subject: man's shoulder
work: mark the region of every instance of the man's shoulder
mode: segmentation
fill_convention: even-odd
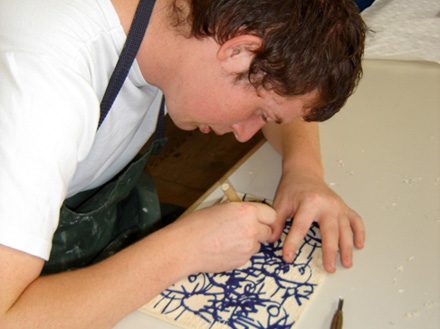
[[[0,0],[0,52],[11,51],[24,51],[58,58],[66,64],[70,61],[76,61],[79,55],[90,50],[96,40],[101,38],[109,44],[113,41],[111,37],[106,38],[106,34],[110,34],[120,26],[110,1],[104,0],[89,1],[83,0],[72,1],[62,0],[53,1],[31,0],[17,0],[13,2]],[[102,47],[102,43],[98,46]]]

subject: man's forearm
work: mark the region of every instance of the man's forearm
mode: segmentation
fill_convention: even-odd
[[[283,170],[292,169],[296,169],[309,172],[320,177],[323,177],[323,169],[321,159],[319,137],[319,128],[317,123],[306,122],[301,119],[298,119],[288,124],[279,125],[272,123],[267,124],[263,129],[264,135],[271,144],[283,157]]]
[[[181,277],[190,273],[185,273],[184,256],[177,246],[169,243],[172,239],[168,236],[169,232],[162,230],[131,246],[110,258],[98,264],[79,270],[40,277],[31,283],[24,291],[13,306],[0,319],[0,328],[108,328],[112,326],[127,314],[145,303]]]

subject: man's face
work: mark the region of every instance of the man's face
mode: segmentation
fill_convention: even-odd
[[[167,98],[168,113],[175,124],[183,130],[191,130],[198,129],[203,133],[213,132],[219,135],[232,132],[238,141],[245,142],[254,136],[267,122],[288,123],[307,114],[310,109],[309,106],[317,95],[313,93],[286,98],[269,91],[257,92],[253,86],[233,83],[229,86],[214,86],[210,88],[205,84],[199,84],[194,81],[180,90],[181,98],[173,98],[169,103]]]
[[[280,96],[273,92],[261,89],[257,91],[246,79],[237,82],[234,75],[225,68],[228,64],[223,65],[215,55],[218,51],[218,45],[209,41],[195,41],[197,49],[189,56],[183,56],[177,73],[172,77],[164,90],[167,103],[168,113],[175,124],[180,128],[186,130],[198,129],[204,133],[214,132],[219,135],[232,132],[238,141],[245,142],[253,136],[268,122],[288,123],[295,119],[304,117],[316,96],[316,92],[309,93],[304,95],[286,98]],[[247,64],[250,61],[245,58]]]

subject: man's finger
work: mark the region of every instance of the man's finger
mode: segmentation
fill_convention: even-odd
[[[268,242],[272,242],[272,243],[278,240],[280,237],[284,228],[285,224],[285,220],[280,220],[282,219],[278,218],[275,223],[274,222],[271,226],[272,230],[272,234]]]
[[[259,224],[258,227],[258,233],[257,238],[260,243],[262,243],[269,242],[271,237],[273,233],[271,226],[264,224]]]
[[[258,202],[252,202],[251,204],[256,207],[257,213],[257,219],[260,223],[268,225],[272,225],[276,220],[276,213],[274,209],[270,206],[266,204]]]
[[[333,273],[336,269],[336,258],[338,249],[339,233],[337,220],[333,218],[322,218],[324,219],[319,221],[322,240],[323,261],[324,267],[328,272]]]
[[[283,250],[283,259],[287,262],[292,262],[295,256],[296,251],[299,245],[302,241],[304,237],[307,233],[312,223],[315,216],[316,216],[314,212],[311,212],[300,207],[297,212],[293,218],[292,225],[284,241]]]
[[[276,211],[277,215],[277,217],[275,223],[271,225],[273,231],[272,236],[270,240],[270,242],[274,242],[278,240],[280,237],[285,226],[286,220],[292,216],[291,204],[289,203],[284,203],[285,206],[281,206],[284,204],[277,202],[279,203],[274,203],[274,207]]]
[[[366,234],[365,226],[363,221],[360,215],[358,214],[353,210],[351,210],[349,215],[351,228],[354,234],[354,244],[358,249],[362,249],[364,246]]]
[[[341,262],[344,267],[352,267],[352,258],[353,250],[352,252],[353,244],[353,233],[347,218],[346,220],[340,221],[339,228],[339,236],[340,234],[339,242],[340,256]]]

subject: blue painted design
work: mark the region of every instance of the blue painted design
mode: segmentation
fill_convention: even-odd
[[[190,276],[185,280],[175,284],[163,292],[153,302],[154,310],[177,322],[190,313],[196,316],[201,324],[199,328],[213,328],[219,324],[238,329],[265,328],[291,328],[296,321],[291,317],[293,308],[297,308],[310,299],[317,287],[317,280],[313,275],[311,262],[317,250],[321,248],[318,224],[313,224],[302,244],[293,263],[287,263],[282,260],[282,242],[291,225],[289,220],[280,239],[275,243],[262,245],[260,251],[250,259],[248,263],[241,267],[232,271],[220,273],[200,273]]]

